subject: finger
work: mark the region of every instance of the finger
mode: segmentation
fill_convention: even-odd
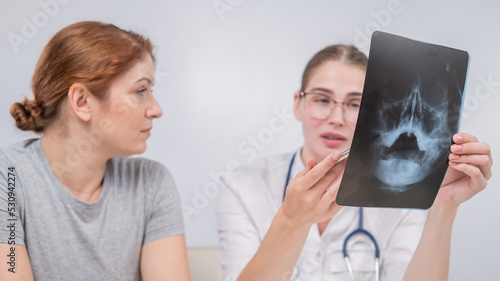
[[[335,179],[340,176],[342,176],[343,172],[340,172],[344,170],[347,162],[347,159],[343,159],[342,161],[336,163],[325,175],[329,176],[333,176]]]
[[[473,165],[479,167],[479,168],[485,177],[486,179],[490,179],[492,175],[491,166],[492,166],[491,159],[489,156],[485,155],[475,155],[477,154],[468,155],[450,154],[448,158],[449,158],[450,162],[450,165],[461,164],[466,164]]]
[[[310,170],[315,166],[317,165],[317,161],[314,159],[316,158],[310,157],[307,162],[308,170]]]
[[[342,174],[338,179],[333,182],[326,190],[322,196],[320,200],[321,204],[325,204],[329,205],[335,202],[338,192],[341,180],[342,180]]]
[[[478,142],[478,139],[473,135],[466,133],[461,132],[459,133],[454,135],[453,137],[453,141],[457,144],[465,143],[470,142]]]
[[[309,170],[306,168],[305,168],[298,173],[297,174],[295,178],[299,178],[305,175]]]
[[[346,165],[346,161],[342,161],[340,162],[339,162],[326,173],[311,189],[313,191],[318,193],[318,196],[323,196],[323,193],[330,189],[333,184],[337,182],[340,183],[340,179],[341,179]]]
[[[469,142],[471,143],[453,144],[450,148],[452,153],[455,154],[461,154],[459,155],[468,154],[477,154],[488,155],[491,159],[491,150],[489,144],[485,143],[475,142]]]
[[[475,194],[479,192],[485,188],[487,184],[487,181],[478,167],[472,165],[466,164],[460,164],[456,165],[450,165],[450,167],[455,169],[464,173],[470,177],[470,183],[469,185]]]
[[[337,160],[341,157],[341,153],[337,151],[328,155],[328,156],[316,165],[310,170],[302,177],[298,181],[298,185],[306,189],[309,189],[322,178],[323,178],[328,171],[337,163]]]
[[[309,157],[307,161],[307,167],[298,173],[295,178],[299,178],[307,174],[313,167],[317,165],[317,161],[313,157]]]

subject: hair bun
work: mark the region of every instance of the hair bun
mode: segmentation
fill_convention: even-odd
[[[12,105],[10,109],[11,116],[15,119],[17,127],[22,130],[29,131],[29,130],[37,132],[43,132],[43,126],[40,126],[37,121],[39,118],[41,111],[41,107],[38,101],[25,98],[24,102],[22,103],[17,102]]]

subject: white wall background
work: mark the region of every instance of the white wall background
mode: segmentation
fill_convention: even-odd
[[[369,44],[360,33],[370,36],[375,28],[419,40],[450,46],[469,51],[471,59],[462,129],[491,144],[494,158],[500,159],[499,127],[500,83],[500,1],[371,0],[361,1],[329,1],[325,0],[293,1],[278,0],[270,1],[229,0],[153,1],[47,0],[23,1],[1,1],[0,6],[0,82],[0,147],[34,136],[16,129],[9,113],[10,105],[26,96],[32,97],[29,82],[42,49],[55,32],[72,23],[83,20],[96,20],[114,23],[122,28],[134,30],[149,36],[156,46],[158,66],[156,95],[165,115],[155,123],[145,156],[163,162],[174,174],[185,207],[201,207],[198,214],[190,216],[186,225],[188,246],[218,244],[213,199],[193,201],[199,194],[212,195],[205,190],[215,183],[210,175],[225,170],[228,163],[244,164],[267,155],[295,150],[303,142],[298,121],[284,118],[287,123],[282,131],[267,135],[270,121],[277,111],[291,113],[292,93],[299,88],[301,74],[306,63],[315,52],[329,44],[340,43],[353,43],[367,53]],[[450,280],[492,280],[500,276],[500,223],[498,219],[499,171],[498,164],[486,190],[462,206],[455,224],[453,237]],[[240,146],[250,149],[249,138],[260,137],[258,150],[254,148],[255,155],[239,150]],[[9,38],[14,34],[23,37],[23,42],[15,45]]]

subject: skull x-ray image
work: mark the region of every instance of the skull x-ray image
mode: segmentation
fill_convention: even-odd
[[[341,205],[374,207],[429,208],[434,201],[448,166],[447,158],[450,152],[453,134],[458,133],[469,59],[468,52],[437,45],[425,43],[378,31],[373,33],[361,106],[350,153],[336,202]]]

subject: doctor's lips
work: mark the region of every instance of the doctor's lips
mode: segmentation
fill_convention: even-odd
[[[347,139],[347,138],[342,135],[337,133],[328,132],[320,135],[323,142],[328,146],[336,147],[344,143]]]
[[[399,136],[390,147],[384,146],[383,151],[381,159],[386,160],[393,158],[401,159],[406,160],[414,160],[419,163],[425,157],[425,151],[420,151],[417,138],[413,133],[406,132],[399,135]]]

